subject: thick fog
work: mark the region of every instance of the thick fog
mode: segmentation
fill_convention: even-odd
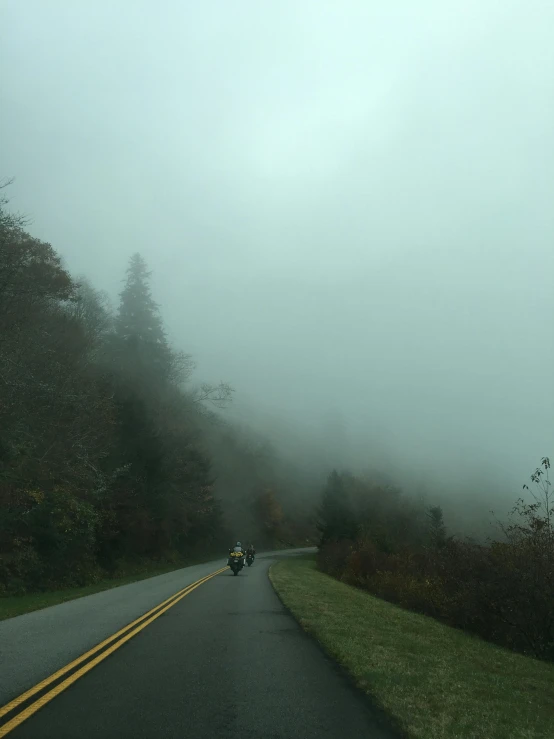
[[[198,380],[230,382],[236,390],[233,415],[276,434],[291,451],[325,449],[325,462],[400,471],[402,478],[441,486],[445,492],[471,491],[472,498],[517,495],[532,469],[553,448],[554,272],[554,4],[505,0],[387,2],[319,0],[180,2],[37,0],[4,0],[1,12],[1,175],[17,177],[10,193],[13,207],[30,215],[32,233],[58,248],[72,274],[83,274],[116,297],[130,253],[140,251],[154,270],[154,289],[173,342],[196,357]]]

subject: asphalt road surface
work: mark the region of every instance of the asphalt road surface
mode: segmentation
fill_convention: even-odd
[[[356,691],[284,609],[268,579],[268,569],[278,556],[295,556],[291,553],[259,556],[252,568],[245,568],[236,578],[228,569],[198,586],[134,636],[7,734],[12,739],[95,739],[99,738],[166,739],[193,737],[197,739],[299,739],[336,737],[388,739],[395,735],[383,725],[364,697]],[[0,623],[1,706],[178,591],[222,566],[222,561],[178,571]],[[0,719],[0,738],[3,725],[44,694],[38,693],[18,709]]]

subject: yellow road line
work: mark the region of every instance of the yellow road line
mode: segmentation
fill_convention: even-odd
[[[19,705],[78,665],[137,624],[174,599],[202,580],[202,579],[193,583],[178,591],[168,598],[103,641],[82,655],[66,665],[42,681],[1,708],[0,709],[0,718],[8,713]],[[227,568],[223,568],[212,574],[217,574]]]
[[[113,635],[13,700],[0,709],[0,717],[5,715],[63,675],[140,622],[144,621],[114,644],[108,649],[54,688],[0,728],[0,739],[5,736],[11,731],[94,667],[124,644],[203,583],[226,570],[227,565],[184,588],[117,632]],[[154,611],[158,612],[148,618]]]

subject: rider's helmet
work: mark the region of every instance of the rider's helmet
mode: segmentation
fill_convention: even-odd
[[[241,546],[241,542],[239,541],[237,541],[236,546],[240,547]]]

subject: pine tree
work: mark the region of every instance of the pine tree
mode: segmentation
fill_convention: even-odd
[[[429,520],[429,535],[433,548],[443,548],[447,540],[446,529],[444,522],[443,512],[440,506],[429,507],[427,512],[427,516]]]
[[[127,371],[130,367],[135,374],[139,373],[150,380],[154,376],[162,381],[170,377],[173,357],[166,337],[158,306],[152,296],[149,283],[151,273],[141,255],[136,253],[130,259],[125,286],[120,295],[120,304],[115,326],[116,336],[120,343],[120,350],[123,355]]]
[[[355,539],[358,528],[355,516],[350,505],[347,483],[347,476],[340,474],[334,469],[328,479],[327,484],[323,492],[319,512],[318,528],[321,534],[321,545],[331,540]]]

